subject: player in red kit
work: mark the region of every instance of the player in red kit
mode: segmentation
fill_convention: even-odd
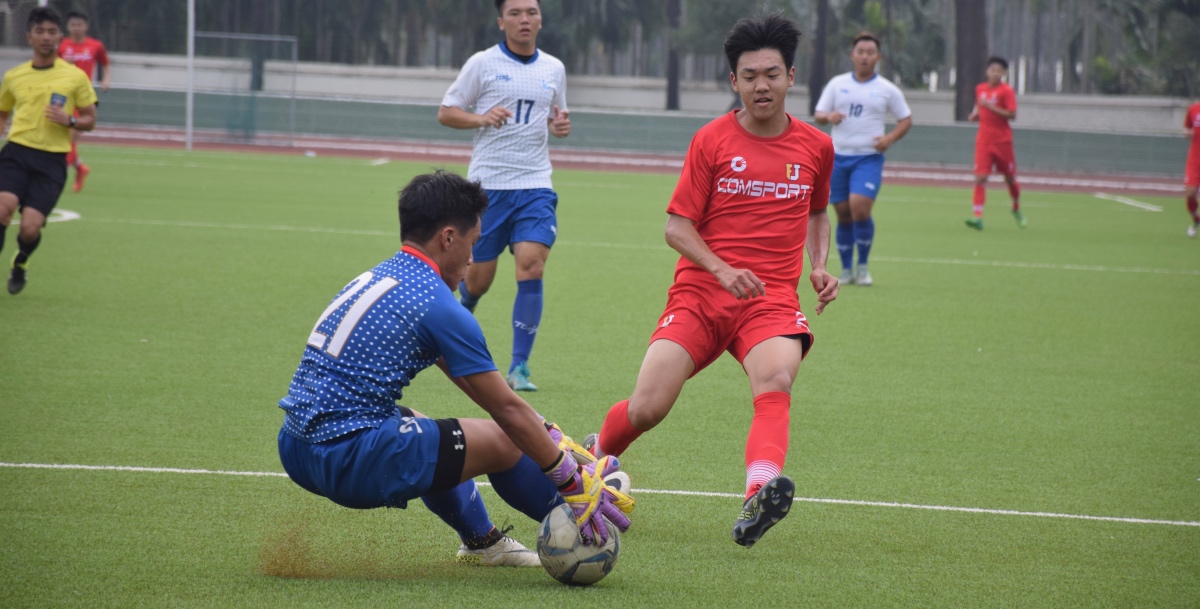
[[[749,547],[789,511],[795,490],[792,480],[781,474],[787,450],[792,383],[813,340],[796,292],[807,247],[818,315],[838,295],[838,280],[825,271],[831,230],[827,209],[834,154],[831,137],[785,113],[785,97],[795,78],[794,57],[800,34],[796,24],[776,13],[737,22],[723,44],[731,68],[730,81],[745,107],[713,120],[694,135],[677,186],[667,207],[666,242],[681,255],[663,313],[653,333],[631,397],[611,407],[600,430],[584,443],[597,455],[620,455],[640,436],[660,423],[670,411],[686,381],[727,351],[741,363],[750,381],[754,413],[745,450],[746,474],[745,502],[732,530],[735,543]]]
[[[1191,141],[1186,165],[1185,188],[1185,194],[1188,210],[1192,218],[1192,224],[1187,231],[1188,237],[1195,238],[1200,228],[1200,206],[1197,199],[1197,194],[1200,189],[1200,101],[1189,107],[1184,124],[1185,132]]]
[[[1012,213],[1019,227],[1026,228],[1027,222],[1020,209],[1019,200],[1020,189],[1015,176],[1015,156],[1013,151],[1012,132],[1009,122],[1016,119],[1017,108],[1016,97],[1012,88],[1002,81],[1008,70],[1008,62],[1001,57],[991,57],[988,61],[986,72],[986,82],[977,85],[975,93],[976,104],[967,120],[980,122],[976,140],[975,163],[975,183],[973,199],[973,217],[966,220],[966,225],[979,231],[983,229],[983,208],[985,200],[985,185],[989,175],[994,168],[1002,174],[1007,185],[1012,199]]]
[[[89,24],[87,16],[78,12],[70,12],[67,16],[67,28],[70,35],[63,40],[58,50],[59,56],[84,71],[90,81],[94,79],[96,64],[102,65],[101,89],[106,92],[110,85],[110,64],[106,49],[102,42],[87,35]],[[85,181],[90,172],[90,168],[79,160],[77,149],[78,132],[72,132],[71,149],[67,159],[68,164],[76,169],[76,176],[73,191],[78,192],[82,189]]]

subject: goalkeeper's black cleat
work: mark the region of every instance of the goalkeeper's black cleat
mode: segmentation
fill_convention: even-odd
[[[787,515],[793,502],[795,491],[794,483],[789,477],[780,475],[770,480],[746,501],[736,521],[732,532],[734,541],[738,544],[750,548],[773,526]]]

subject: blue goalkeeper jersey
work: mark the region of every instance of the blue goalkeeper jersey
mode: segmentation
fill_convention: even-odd
[[[444,357],[451,375],[456,377],[496,370],[478,322],[458,301],[441,277],[435,264],[415,249],[407,248],[351,281],[322,313],[313,330],[286,397],[278,405],[287,412],[283,429],[294,438],[314,443],[335,438],[364,428],[379,427],[384,420],[398,414],[396,402],[417,373]]]

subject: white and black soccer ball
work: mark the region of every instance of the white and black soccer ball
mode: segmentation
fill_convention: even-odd
[[[565,584],[583,586],[594,584],[607,576],[617,562],[620,549],[619,532],[614,525],[608,524],[609,537],[604,545],[584,544],[570,506],[563,503],[552,510],[540,525],[537,541],[537,551],[543,567],[550,576]]]

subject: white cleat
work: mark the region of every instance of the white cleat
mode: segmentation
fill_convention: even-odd
[[[1200,224],[1194,224],[1189,226],[1187,230],[1187,236],[1190,238],[1196,238],[1198,231],[1198,227]]]
[[[842,286],[851,285],[855,283],[855,277],[852,269],[844,269],[839,277],[839,285]]]
[[[872,278],[866,266],[859,266],[855,274],[854,283],[855,285],[864,286],[871,286],[873,282]]]
[[[455,561],[460,563],[484,566],[519,567],[542,567],[541,562],[536,552],[527,549],[524,545],[512,538],[505,536],[490,547],[479,549],[470,549],[465,544],[460,546]]]

